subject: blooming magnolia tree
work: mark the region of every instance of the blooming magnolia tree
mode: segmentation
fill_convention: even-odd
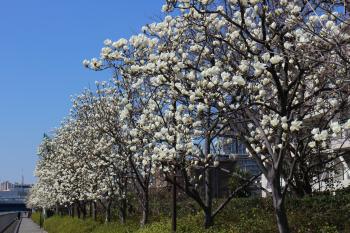
[[[349,44],[348,15],[341,12],[341,4],[331,1],[196,0],[168,0],[162,9],[170,14],[161,22],[144,26],[141,34],[116,41],[106,40],[99,59],[84,60],[84,65],[94,70],[112,69],[114,73],[113,85],[102,84],[96,96],[88,92],[76,100],[71,120],[59,130],[51,141],[55,152],[49,153],[50,159],[42,159],[37,168],[44,173],[53,168],[51,174],[46,178],[39,174],[42,187],[56,181],[53,201],[71,202],[75,200],[99,200],[111,198],[125,200],[126,189],[129,178],[134,182],[143,211],[142,224],[148,223],[149,207],[149,190],[152,174],[159,172],[171,183],[178,187],[198,203],[205,213],[205,227],[212,226],[214,218],[234,196],[234,191],[226,201],[214,211],[212,204],[213,200],[211,172],[218,167],[220,151],[217,145],[221,137],[232,135],[245,145],[250,156],[254,158],[271,188],[278,228],[281,233],[290,232],[284,204],[286,193],[290,190],[303,193],[309,192],[313,177],[325,171],[326,164],[342,155],[341,148],[347,138],[338,139],[350,126],[348,118],[349,102]],[[198,187],[204,174],[204,193]],[[181,182],[174,180],[175,175],[181,175]],[[196,170],[203,174],[198,177],[194,175]],[[251,178],[242,187],[251,183],[255,177]],[[94,179],[85,180],[80,177],[89,177]],[[299,177],[309,177],[303,181]]]
[[[113,98],[113,88],[108,88],[104,82],[98,85],[97,95],[87,90],[75,99],[72,111],[72,116],[76,121],[81,123],[80,132],[85,134],[80,136],[88,142],[82,145],[88,153],[84,155],[91,167],[88,169],[95,173],[90,178],[95,179],[91,199],[94,200],[100,200],[106,211],[106,221],[110,221],[111,213],[110,214],[112,202],[118,206],[121,220],[124,224],[126,216],[126,202],[127,188],[130,176],[128,162],[123,146],[124,138],[125,134],[120,124],[118,116],[119,110],[118,99]],[[106,185],[101,187],[102,184]]]
[[[88,179],[89,176],[87,166],[82,157],[84,155],[81,151],[83,144],[83,137],[78,137],[77,125],[73,121],[69,121],[64,125],[58,129],[54,137],[44,141],[42,149],[39,150],[39,155],[43,156],[43,152],[49,154],[49,159],[41,160],[38,167],[37,175],[39,178],[39,182],[53,190],[47,195],[54,196],[57,201],[56,204],[69,205],[73,204],[77,206],[78,212],[83,211],[83,217],[86,214],[81,205],[87,200],[87,195],[91,184]],[[54,183],[48,183],[51,179]]]
[[[206,68],[200,68],[201,74],[207,70],[218,70],[207,78],[212,80],[218,79],[219,87],[223,98],[221,110],[235,133],[246,146],[250,155],[254,157],[272,188],[272,194],[278,225],[280,232],[289,232],[288,222],[283,205],[285,195],[292,180],[295,169],[301,159],[308,153],[316,156],[318,152],[332,149],[329,141],[343,130],[348,128],[348,123],[342,126],[337,122],[340,111],[348,108],[348,47],[349,36],[347,29],[347,16],[341,14],[334,2],[302,1],[279,1],[278,3],[270,1],[225,1],[223,5],[218,1],[185,1],[168,1],[163,10],[180,9],[181,13],[191,26],[201,37],[197,36],[198,40],[205,41],[207,49],[197,45],[192,47],[192,51],[202,54],[207,50],[214,62]],[[287,183],[281,187],[281,179]]]
[[[86,214],[85,206],[88,200],[94,202],[99,201],[105,209],[106,217],[106,221],[110,221],[112,201],[115,201],[120,211],[121,221],[124,222],[126,215],[126,191],[129,177],[128,162],[120,143],[123,133],[117,120],[116,113],[118,109],[114,99],[106,96],[100,90],[98,96],[93,95],[91,91],[86,91],[75,99],[71,115],[71,119],[65,122],[62,127],[57,130],[51,140],[45,138],[42,145],[39,150],[39,155],[42,157],[37,166],[37,176],[40,178],[38,183],[48,188],[49,195],[60,204],[69,205],[77,202],[79,210],[82,209],[84,217]]]
[[[218,164],[216,156],[220,152],[215,148],[214,143],[220,135],[229,125],[219,109],[224,106],[221,101],[216,101],[223,99],[220,92],[216,92],[218,84],[218,80],[208,85],[208,78],[221,70],[216,68],[197,73],[201,68],[212,64],[213,60],[210,56],[203,56],[191,51],[191,45],[206,49],[204,44],[199,45],[195,38],[189,37],[180,37],[179,35],[191,29],[189,24],[181,17],[176,18],[166,17],[164,21],[158,24],[153,24],[144,28],[146,35],[142,34],[131,37],[129,41],[124,39],[114,42],[107,39],[101,53],[101,60],[84,61],[85,65],[96,70],[110,68],[114,69],[116,74],[115,82],[117,86],[122,86],[120,94],[126,93],[133,107],[125,110],[129,115],[132,109],[135,114],[135,97],[137,98],[136,103],[147,103],[140,112],[140,115],[134,114],[128,119],[137,119],[136,123],[126,123],[135,129],[129,131],[136,136],[145,131],[148,136],[145,142],[151,150],[151,157],[144,157],[143,161],[150,158],[155,165],[160,164],[161,171],[169,182],[174,183],[173,178],[175,173],[179,173],[184,181],[184,186],[179,181],[175,184],[197,202],[205,214],[205,226],[213,225],[213,219],[228,202],[227,200],[216,210],[212,211],[212,171]],[[194,170],[198,170],[204,174],[205,191],[203,196],[199,193],[198,186],[201,182],[202,174],[197,180],[193,175]],[[182,51],[180,55],[175,52],[178,48]],[[228,200],[234,197],[235,192],[229,196]],[[245,186],[253,181],[249,180]],[[170,29],[164,33],[165,28]],[[243,78],[237,82],[243,82]],[[192,54],[186,56],[187,52]],[[131,102],[130,96],[134,98]],[[136,153],[138,157],[141,153]]]
[[[55,175],[54,171],[50,165],[50,161],[52,160],[51,145],[51,140],[45,135],[43,141],[39,149],[38,154],[40,155],[40,159],[36,167],[35,175],[38,177],[38,181],[30,191],[27,202],[27,206],[30,208],[48,208],[54,206],[59,200],[57,196],[56,197],[57,192],[54,185],[56,182],[57,178]]]
[[[181,16],[174,19],[168,16],[164,22],[150,25],[144,29],[153,39],[141,35],[132,38],[133,48],[138,48],[131,58],[128,52],[130,47],[124,39],[111,44],[102,50],[102,60],[93,60],[87,64],[96,70],[104,67],[104,60],[108,65],[124,63],[136,77],[153,76],[153,83],[160,86],[174,86],[177,95],[196,103],[188,107],[191,112],[204,112],[211,116],[221,116],[217,122],[211,118],[206,117],[201,129],[211,128],[210,121],[220,125],[228,124],[242,142],[246,145],[249,152],[256,160],[271,186],[278,225],[280,232],[289,232],[287,219],[283,205],[285,195],[292,180],[295,169],[306,155],[316,155],[317,151],[329,149],[331,145],[327,141],[342,131],[342,127],[336,121],[341,109],[348,108],[347,61],[347,44],[349,37],[345,30],[347,26],[346,16],[336,11],[337,4],[299,1],[274,3],[267,1],[226,1],[222,4],[216,1],[184,1],[169,1],[164,7],[165,12],[178,8]],[[281,188],[280,179],[285,179],[286,185]],[[207,143],[206,154],[210,152]],[[205,136],[211,136],[207,130]]]

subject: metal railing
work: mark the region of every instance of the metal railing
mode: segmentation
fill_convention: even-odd
[[[6,203],[15,204],[21,204],[26,202],[26,199],[22,198],[1,198],[0,196],[0,204],[8,204]]]

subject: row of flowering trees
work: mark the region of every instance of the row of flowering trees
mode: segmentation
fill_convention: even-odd
[[[149,24],[142,28],[142,33],[127,39],[114,41],[107,39],[98,59],[84,60],[84,66],[94,70],[113,70],[113,81],[98,83],[96,92],[86,90],[74,99],[71,113],[51,137],[45,137],[39,148],[39,160],[36,171],[38,182],[33,189],[29,201],[33,206],[51,207],[57,204],[66,205],[98,200],[104,207],[108,221],[112,202],[118,206],[121,220],[125,222],[127,197],[132,183],[142,209],[142,224],[147,224],[149,215],[149,188],[156,173],[192,198],[203,209],[205,227],[213,226],[215,217],[235,195],[235,189],[219,207],[213,207],[212,169],[219,166],[218,157],[221,151],[221,140],[228,132],[246,146],[248,155],[254,158],[271,187],[273,203],[279,232],[290,232],[284,204],[286,193],[290,192],[302,195],[310,193],[310,183],[314,174],[311,169],[326,157],[327,163],[340,154],[331,147],[331,141],[350,128],[350,121],[339,122],[339,116],[346,115],[349,107],[349,48],[350,34],[347,14],[342,7],[342,1],[312,0],[308,1],[232,0],[168,0],[163,7],[166,16],[162,22]],[[193,175],[193,169],[200,170],[204,176],[199,178]],[[204,192],[199,191],[200,178],[204,179]],[[251,177],[243,186],[251,183],[255,177]],[[175,175],[181,177],[181,182],[174,179]]]

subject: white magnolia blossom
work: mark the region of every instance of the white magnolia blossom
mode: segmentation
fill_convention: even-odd
[[[273,65],[280,63],[282,60],[283,62],[283,57],[282,57],[278,55],[274,55],[274,56],[270,58],[270,60],[271,64],[275,64]]]
[[[302,123],[302,121],[295,120],[291,122],[291,124],[290,128],[291,132],[295,131],[299,131],[301,127]]]
[[[341,127],[339,123],[337,122],[331,122],[330,125],[330,127],[333,132],[333,133],[337,134],[341,132]]]

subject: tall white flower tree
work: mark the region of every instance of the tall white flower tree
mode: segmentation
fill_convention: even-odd
[[[254,157],[272,189],[272,195],[279,232],[290,232],[284,205],[285,196],[293,177],[296,166],[305,155],[316,154],[331,149],[331,143],[327,143],[339,134],[347,125],[341,126],[338,122],[339,113],[344,109],[348,109],[349,101],[348,83],[349,53],[348,48],[349,36],[347,28],[348,16],[340,13],[340,7],[333,2],[303,1],[217,1],[196,1],[182,0],[178,1],[168,1],[163,10],[180,9],[180,14],[192,25],[191,29],[202,34],[198,41],[207,41],[207,49],[211,52],[214,62],[211,68],[219,69],[221,74],[216,76],[224,98],[221,109],[232,129],[247,148],[250,155]],[[281,179],[285,179],[285,185],[281,187]]]
[[[230,195],[228,199],[214,211],[212,205],[213,199],[211,174],[217,163],[215,156],[218,152],[213,144],[223,131],[229,125],[219,110],[223,105],[222,93],[218,92],[219,80],[216,76],[221,74],[220,67],[211,67],[214,61],[205,43],[198,42],[203,33],[199,33],[194,36],[183,36],[191,30],[191,25],[182,17],[173,18],[168,15],[162,23],[152,24],[144,28],[145,33],[131,37],[129,41],[124,39],[113,42],[109,40],[104,41],[106,46],[102,50],[100,60],[83,61],[86,66],[97,70],[109,68],[115,69],[117,75],[115,82],[117,86],[122,86],[120,93],[129,98],[129,109],[125,109],[129,115],[132,110],[135,114],[135,99],[141,100],[136,103],[144,103],[139,116],[135,115],[137,124],[129,124],[135,127],[130,133],[137,135],[141,132],[146,132],[147,139],[143,138],[148,145],[147,153],[152,149],[150,160],[161,164],[162,171],[168,181],[172,182],[174,173],[179,172],[185,181],[183,186],[179,181],[175,185],[183,190],[200,205],[205,214],[205,227],[212,226],[214,218],[233,197],[235,192]],[[195,178],[192,173],[195,169],[203,173],[205,190],[203,197],[198,189],[199,180]],[[139,130],[134,126],[140,126]],[[246,185],[253,181],[249,180]],[[242,80],[237,81],[242,84]],[[132,119],[131,114],[128,119]]]
[[[190,101],[201,99],[197,105],[191,106],[202,112],[215,113],[225,118],[221,123],[229,124],[236,135],[246,146],[250,154],[254,157],[271,186],[274,207],[280,232],[289,232],[288,222],[284,207],[284,198],[293,177],[295,168],[306,149],[315,154],[314,147],[319,146],[323,151],[331,146],[325,142],[333,134],[339,134],[342,129],[335,121],[340,110],[347,107],[348,93],[346,80],[348,67],[347,44],[349,36],[346,32],[346,17],[340,14],[335,5],[326,2],[320,5],[311,1],[297,1],[293,2],[281,1],[277,3],[266,1],[168,1],[163,10],[180,9],[181,20],[172,20],[170,16],[161,24],[154,25],[156,39],[148,39],[142,35],[133,37],[131,41],[138,50],[130,56],[128,42],[123,40],[108,45],[102,52],[102,61],[94,60],[86,64],[96,69],[104,67],[103,61],[113,65],[121,62],[139,77],[143,75],[154,75],[157,82],[174,83],[181,94],[191,97]],[[191,94],[181,81],[176,82],[173,78],[188,79],[195,95]],[[169,64],[162,62],[161,55],[168,61],[174,62],[171,67],[164,66]],[[177,34],[165,43],[163,37],[171,34]],[[159,70],[164,73],[155,77],[154,70]],[[215,107],[213,112],[211,101],[214,96],[217,101],[212,101]],[[286,180],[285,186],[281,187],[281,178]],[[153,41],[159,45],[154,46]]]
[[[113,96],[114,91],[113,88],[108,88],[105,83],[98,84],[97,95],[87,89],[81,96],[80,94],[74,101],[73,108],[71,114],[81,125],[80,131],[81,133],[80,138],[87,140],[87,143],[82,145],[88,151],[85,155],[87,164],[89,165],[89,169],[92,173],[90,178],[95,180],[94,185],[91,191],[91,200],[100,200],[106,211],[106,221],[110,221],[111,213],[110,213],[113,200],[118,207],[121,221],[124,224],[126,216],[126,203],[127,189],[130,177],[130,171],[127,156],[124,149],[125,136],[125,132],[119,122],[119,110],[118,99]]]

